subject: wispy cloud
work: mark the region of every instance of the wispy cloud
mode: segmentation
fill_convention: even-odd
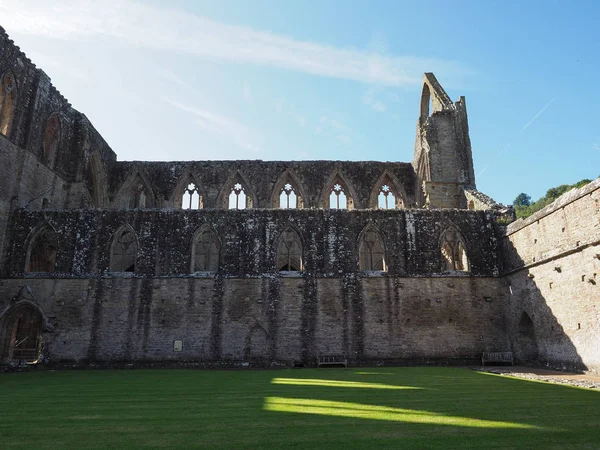
[[[322,134],[326,136],[334,137],[336,139],[340,142],[346,144],[352,144],[352,139],[349,135],[353,132],[350,128],[339,121],[328,117],[324,115],[320,118],[319,125],[316,127],[315,132],[317,134]]]
[[[378,99],[376,95],[377,93],[375,88],[371,86],[365,93],[363,97],[363,103],[367,106],[373,110],[377,112],[384,112],[387,110],[387,106],[382,101]]]
[[[544,112],[556,99],[556,97],[550,100],[533,118],[525,125],[521,131],[524,131],[538,119]]]
[[[174,107],[180,110],[191,114],[195,119],[196,124],[204,130],[218,135],[247,150],[254,151],[259,151],[256,134],[252,129],[236,121],[199,108],[181,103],[169,98],[163,98],[162,100]]]
[[[241,26],[228,25],[203,17],[191,15],[180,11],[123,0],[92,1],[88,0],[66,0],[59,2],[49,2],[45,0],[3,0],[0,4],[0,16],[9,33],[40,35],[50,38],[78,39],[82,37],[107,36],[118,40],[119,44],[187,54],[230,62],[245,63],[268,66],[310,74],[392,86],[398,86],[419,84],[424,71],[436,71],[444,73],[445,78],[462,77],[472,75],[472,71],[456,62],[425,57],[387,55],[372,49],[365,50],[337,47],[288,37]]]
[[[600,150],[600,144],[593,144],[592,147],[593,150]]]

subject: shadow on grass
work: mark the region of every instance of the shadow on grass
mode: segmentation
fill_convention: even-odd
[[[206,371],[184,370],[76,371],[0,375],[0,432],[3,448],[137,448],[141,447],[186,448],[376,448],[594,448],[600,440],[600,396],[595,391],[514,379],[453,368],[414,368],[358,369],[318,369],[274,371]]]

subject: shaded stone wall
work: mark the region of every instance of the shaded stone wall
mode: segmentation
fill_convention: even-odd
[[[18,302],[20,289],[27,286],[48,321],[44,339],[49,360],[196,360],[312,362],[318,353],[346,353],[356,362],[383,360],[441,360],[475,358],[480,352],[507,346],[503,310],[507,290],[498,277],[497,245],[493,215],[472,211],[336,211],[318,210],[186,211],[150,210],[127,211],[104,210],[100,211],[16,212],[12,225],[7,273],[0,286],[0,313]],[[42,223],[50,224],[60,240],[55,274],[23,274],[28,235]],[[221,241],[221,256],[218,273],[190,273],[191,238],[198,226],[209,223]],[[138,234],[139,249],[135,274],[107,273],[112,233],[127,221]],[[472,270],[471,276],[461,272],[441,273],[440,236],[451,222],[472,245],[467,248]],[[358,266],[358,237],[367,224],[381,231],[390,272],[361,272]],[[276,239],[290,222],[300,233],[305,264],[304,272],[276,272]],[[173,352],[173,340],[183,340],[184,352]]]
[[[10,246],[7,256],[6,276],[32,276],[23,274],[26,256],[32,231],[48,223],[57,234],[56,276],[93,276],[106,273],[109,269],[110,249],[114,233],[124,224],[129,224],[136,233],[139,247],[135,272],[137,276],[187,275],[190,271],[192,239],[197,229],[206,224],[215,232],[221,244],[219,272],[226,275],[249,276],[275,272],[277,244],[281,233],[289,224],[297,230],[303,247],[304,271],[309,272],[336,274],[358,271],[358,243],[361,232],[368,226],[376,228],[383,239],[389,274],[429,275],[441,272],[441,241],[444,231],[451,225],[464,237],[471,276],[497,276],[499,272],[495,218],[492,213],[482,211],[444,210],[345,211],[341,210],[257,210],[239,211],[205,210],[135,210],[127,211],[105,210],[39,211],[15,210],[9,237]]]
[[[534,358],[545,364],[600,370],[600,258],[600,179],[588,185],[569,192],[547,207],[525,220],[519,220],[508,227],[503,243],[506,279],[511,293],[507,307],[507,314],[510,338],[518,356]],[[531,318],[533,335],[527,331],[527,317]]]
[[[60,279],[38,278],[1,281],[0,286],[0,314],[5,312],[25,285],[32,294],[31,299],[41,310],[47,322],[44,337],[45,354],[50,362],[77,361],[189,360],[194,361],[278,361],[289,364],[295,361],[313,364],[318,353],[345,353],[355,362],[403,360],[428,360],[477,359],[483,351],[507,347],[503,310],[505,291],[498,278],[441,277],[437,278],[362,277],[350,275],[334,278],[306,276],[299,278],[271,276],[242,279],[208,278],[134,278]],[[173,352],[174,340],[183,340],[183,352]]]

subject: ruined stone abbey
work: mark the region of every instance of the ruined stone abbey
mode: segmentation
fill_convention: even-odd
[[[0,364],[15,361],[44,364],[98,364],[131,362],[192,363],[202,365],[314,365],[318,355],[345,355],[351,364],[456,363],[478,361],[484,351],[512,351],[519,362],[600,371],[600,180],[568,193],[529,219],[512,222],[511,211],[476,190],[465,98],[453,102],[430,72],[424,75],[412,162],[284,161],[121,162],[85,116],[72,108],[46,75],[29,60],[0,27]]]

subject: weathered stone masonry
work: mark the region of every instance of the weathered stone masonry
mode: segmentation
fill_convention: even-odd
[[[0,75],[3,81],[0,115],[0,361],[101,363],[123,361],[189,361],[210,364],[260,363],[313,364],[317,354],[346,354],[353,363],[478,359],[482,351],[514,350],[520,360],[597,369],[598,312],[596,238],[598,230],[597,185],[562,208],[570,211],[557,222],[557,210],[548,211],[538,224],[517,222],[505,230],[496,222],[503,208],[476,190],[464,97],[453,103],[432,74],[425,74],[413,163],[326,161],[241,161],[121,162],[83,114],[73,108],[0,28]],[[558,260],[563,267],[563,279],[550,287],[532,285],[550,274]],[[577,296],[567,308],[560,298],[577,287]],[[560,235],[560,245],[556,244],[557,227],[571,230]],[[531,237],[539,243],[532,254]]]

